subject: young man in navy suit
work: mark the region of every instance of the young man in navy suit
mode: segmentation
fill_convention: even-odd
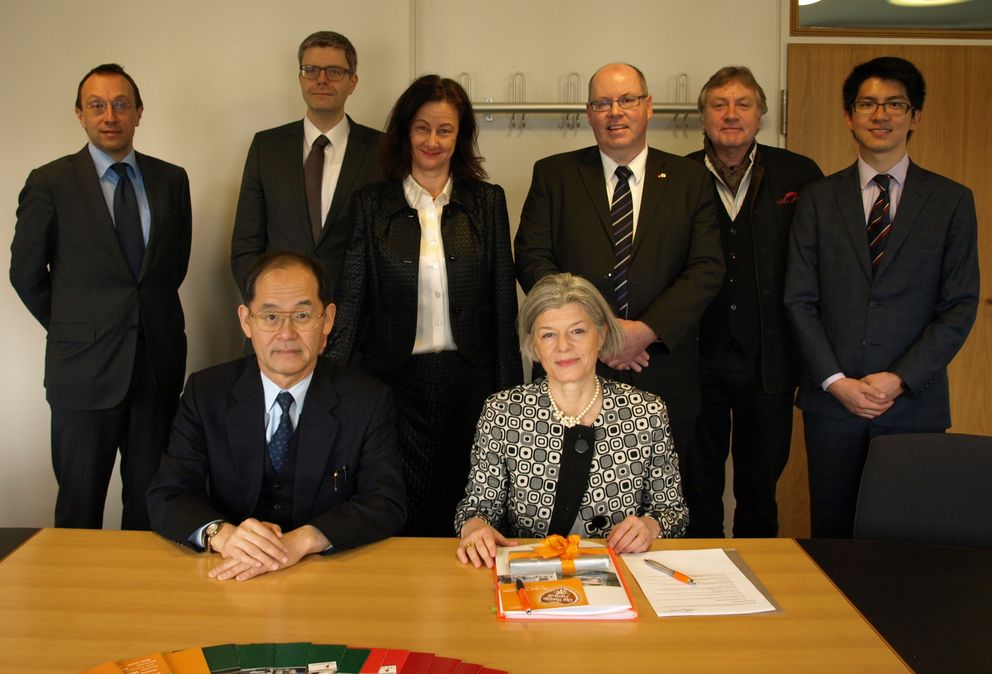
[[[298,48],[298,79],[307,109],[304,119],[257,133],[252,141],[245,164],[231,244],[231,267],[238,288],[243,290],[248,269],[267,250],[285,250],[309,255],[320,261],[335,285],[351,235],[346,215],[352,192],[382,178],[378,155],[379,131],[358,124],[345,114],[345,103],[358,85],[356,50],[346,36],[330,31],[320,31],[308,36]]]
[[[10,281],[29,310],[46,329],[45,385],[51,410],[52,457],[59,488],[55,510],[55,527],[100,528],[110,476],[120,449],[123,490],[122,529],[149,529],[144,495],[166,445],[185,370],[186,338],[178,290],[186,274],[191,242],[191,211],[188,179],[184,169],[134,151],[133,138],[144,108],[136,82],[117,64],[103,64],[90,71],[79,83],[75,112],[90,142],[80,151],[32,171],[20,195],[14,239],[11,248]]]
[[[857,163],[805,188],[794,221],[787,268],[785,301],[806,368],[796,403],[803,411],[810,484],[812,532],[817,537],[851,537],[860,479],[870,440],[877,435],[912,432],[943,432],[951,425],[946,367],[965,341],[975,319],[979,292],[976,214],[971,190],[912,163],[907,153],[908,139],[921,122],[925,93],[924,77],[912,63],[896,57],[880,57],[855,67],[843,85],[844,117],[858,147]]]

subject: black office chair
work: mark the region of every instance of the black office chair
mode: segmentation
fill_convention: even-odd
[[[904,541],[977,548],[992,549],[992,437],[958,434],[901,434],[876,437],[871,443],[861,481],[854,527],[854,538]]]

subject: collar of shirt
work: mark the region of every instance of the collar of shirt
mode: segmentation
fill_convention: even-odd
[[[340,122],[333,127],[328,132],[322,133],[313,123],[309,118],[305,116],[303,121],[304,127],[304,140],[305,144],[304,153],[304,162],[314,142],[319,135],[324,135],[329,139],[330,143],[328,147],[325,147],[325,153],[331,148],[341,148],[348,137],[350,128],[349,124],[348,117],[344,116]]]
[[[646,172],[646,161],[649,147],[645,146],[643,150],[626,165],[631,170],[632,175],[628,182],[633,190],[635,186],[641,186]],[[612,202],[612,195],[617,181],[615,176],[615,172],[619,164],[600,150],[604,174],[604,179],[607,185],[608,197],[608,201]]]
[[[96,169],[98,176],[102,178],[107,177],[116,185],[118,178],[116,172],[112,172],[111,177],[106,174],[114,164],[119,162],[92,144],[88,142],[88,148]],[[129,172],[134,178],[141,179],[141,174],[136,159],[136,155],[133,147],[126,156],[121,161],[129,166],[131,170]]]
[[[901,192],[904,187],[910,161],[907,153],[900,160],[885,172],[890,176],[889,199],[889,212],[890,222],[895,219],[899,201],[901,197]],[[880,172],[869,165],[859,156],[857,163],[860,183],[862,191],[864,212],[867,219],[880,191],[873,179]]]
[[[114,212],[114,193],[120,179],[117,173],[111,169],[112,165],[119,162],[89,142],[88,147],[99,181],[100,187],[112,221]],[[121,160],[130,167],[129,173],[138,203],[139,213],[144,241],[148,244],[150,236],[151,214],[142,174],[139,168],[134,148]]]
[[[634,220],[633,227],[633,233],[636,237],[639,217],[639,212],[646,171],[646,161],[649,147],[645,146],[643,150],[626,165],[631,170],[632,174],[628,181],[631,193]],[[617,181],[615,172],[619,164],[600,150],[604,174],[608,207],[612,202]]]
[[[746,198],[749,188],[757,150],[757,143],[754,143],[749,156],[750,163],[738,189],[736,195],[729,189],[707,156],[704,155],[704,162],[706,167],[716,179],[715,185],[722,202],[731,220],[735,219]]]
[[[288,389],[282,389],[264,374],[260,372],[263,389],[264,399],[266,438],[266,443],[278,427],[282,413],[282,409],[276,402],[276,398],[282,390],[286,390],[294,397],[294,403],[290,408],[290,416],[294,429],[298,425],[298,421],[301,414],[307,392],[313,377],[313,372]]]
[[[423,207],[424,199],[433,204],[435,208],[439,209],[444,207],[450,202],[453,189],[453,182],[450,175],[441,193],[435,198],[415,180],[411,174],[405,177],[403,181],[403,190],[405,199],[410,207],[418,210]]]

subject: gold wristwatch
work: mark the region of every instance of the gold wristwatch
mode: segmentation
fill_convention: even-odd
[[[222,520],[218,520],[206,525],[202,534],[202,545],[206,552],[212,553],[211,542],[213,538],[227,522]]]

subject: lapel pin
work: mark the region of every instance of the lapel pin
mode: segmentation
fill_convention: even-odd
[[[660,172],[662,173],[657,174],[657,178],[667,178],[667,174],[664,172]]]

